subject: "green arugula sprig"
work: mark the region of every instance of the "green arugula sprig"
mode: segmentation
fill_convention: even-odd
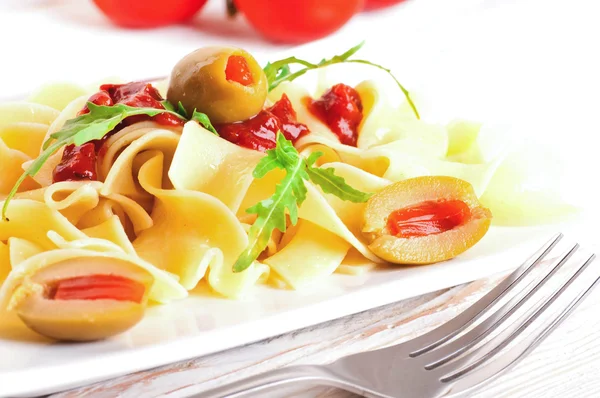
[[[81,145],[88,142],[101,139],[112,130],[127,117],[138,115],[155,116],[162,113],[170,113],[186,121],[188,117],[174,111],[173,105],[163,100],[164,109],[131,107],[123,104],[118,104],[110,106],[100,106],[90,102],[86,103],[90,112],[67,121],[61,129],[53,134],[43,144],[41,153],[31,164],[16,182],[6,199],[2,208],[2,219],[7,220],[6,214],[10,201],[16,194],[20,186],[27,177],[34,177],[50,157],[61,148],[70,144]],[[217,134],[207,115],[200,112],[194,111],[191,120],[197,121],[207,129]]]
[[[361,49],[365,42],[364,41],[339,55],[336,55],[329,59],[324,59],[315,64],[295,57],[290,57],[269,63],[265,66],[264,71],[268,80],[268,90],[271,91],[284,81],[292,81],[309,71],[335,64],[344,63],[356,63],[368,65],[375,67],[386,72],[391,76],[406,98],[417,119],[420,119],[420,115],[413,102],[408,91],[391,72],[391,70],[380,65],[371,62],[367,60],[357,59],[350,59],[353,55]],[[291,72],[290,65],[303,65],[303,68],[293,73]]]
[[[180,100],[176,109],[169,101],[165,100],[161,102],[164,107],[168,110],[176,113],[182,117],[183,119],[196,121],[200,124],[206,129],[216,135],[219,135],[217,131],[210,121],[209,117],[204,113],[198,112],[195,108],[191,118],[189,118],[188,113],[183,105]]]
[[[256,180],[262,178],[275,168],[285,170],[286,174],[276,187],[275,192],[271,197],[260,202],[246,210],[248,214],[256,214],[257,218],[248,232],[249,244],[239,257],[233,267],[233,272],[241,272],[248,268],[266,248],[272,233],[276,229],[285,232],[287,225],[286,215],[288,214],[292,226],[298,222],[298,207],[306,200],[307,190],[305,181],[311,181],[320,186],[325,193],[333,194],[342,199],[358,203],[367,201],[372,194],[359,191],[348,185],[342,177],[336,176],[334,169],[314,167],[314,163],[323,154],[319,152],[313,154],[307,159],[303,158],[295,148],[292,142],[288,140],[279,132],[276,139],[276,148],[266,151],[266,156],[258,163],[254,170],[253,175]]]

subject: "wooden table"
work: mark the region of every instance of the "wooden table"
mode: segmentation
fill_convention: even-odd
[[[494,286],[500,278],[494,277],[425,295],[311,327],[239,348],[134,374],[51,396],[51,398],[73,398],[77,397],[96,398],[184,397],[229,382],[284,366],[299,364],[324,364],[346,355],[402,342],[437,326],[451,318]],[[597,397],[600,393],[600,314],[596,305],[600,296],[598,289],[560,327],[531,354],[512,370],[470,395],[484,398],[553,397]],[[292,392],[273,392],[269,397],[309,397],[330,398],[349,397],[355,395],[336,389],[300,386]]]

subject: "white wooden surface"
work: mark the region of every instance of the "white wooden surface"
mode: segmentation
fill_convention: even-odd
[[[331,362],[342,356],[395,344],[414,337],[448,320],[494,286],[500,278],[494,277],[415,298],[333,321],[268,340],[213,355],[142,372],[51,396],[51,398],[90,398],[185,397],[222,384],[284,366],[299,364],[322,364]],[[600,392],[600,313],[597,309],[600,289],[589,297],[576,312],[531,354],[509,372],[475,392],[463,395],[487,398],[596,397]],[[292,396],[290,391],[276,391],[268,395],[275,397],[349,397],[353,395],[341,390],[298,385]]]

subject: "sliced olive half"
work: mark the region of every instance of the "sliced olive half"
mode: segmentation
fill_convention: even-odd
[[[471,185],[466,181],[452,177],[438,176],[424,176],[405,180],[389,185],[371,197],[365,208],[362,232],[369,242],[369,248],[379,257],[389,262],[399,264],[428,264],[450,259],[469,249],[485,235],[489,228],[491,220],[490,210],[482,207]]]
[[[149,272],[120,258],[100,257],[74,258],[62,261],[44,268],[32,275],[27,276],[15,291],[11,303],[18,315],[29,328],[43,335],[54,339],[73,341],[87,341],[107,338],[123,332],[131,328],[143,318],[147,302],[147,296],[154,279]]]

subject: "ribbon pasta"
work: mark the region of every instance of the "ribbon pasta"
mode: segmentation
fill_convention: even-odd
[[[253,178],[253,170],[265,154],[233,145],[192,121],[182,127],[166,128],[153,122],[139,122],[123,128],[108,138],[98,161],[98,182],[52,182],[52,171],[61,160],[62,150],[54,154],[33,179],[27,179],[10,205],[7,215],[10,221],[0,220],[0,301],[3,311],[8,305],[16,287],[25,276],[54,262],[75,257],[98,257],[120,259],[150,272],[156,278],[149,298],[159,303],[182,298],[204,281],[215,292],[226,297],[237,298],[250,291],[253,286],[268,280],[277,285],[301,289],[336,272],[361,274],[383,261],[370,251],[360,231],[365,203],[344,202],[307,181],[307,198],[299,209],[299,223],[285,232],[274,232],[266,251],[245,272],[233,273],[232,266],[248,243],[248,227],[256,217],[245,212],[249,207],[271,196],[284,173],[276,169],[261,179]],[[481,145],[483,134],[481,124],[455,123],[448,126],[423,122],[401,108],[394,107],[376,83],[368,81],[356,86],[364,106],[357,147],[342,145],[332,131],[309,112],[303,100],[309,93],[298,84],[284,83],[271,92],[269,99],[274,102],[284,93],[291,99],[300,121],[308,126],[311,133],[297,141],[296,146],[304,157],[322,151],[317,166],[332,168],[352,186],[364,192],[377,192],[393,182],[416,176],[431,175],[454,176],[470,182],[478,195],[489,203],[493,213],[502,214],[502,223],[511,224],[510,212],[502,211],[503,202],[497,199],[500,189],[505,196],[518,189],[504,164],[508,151],[499,151],[491,156],[484,156]],[[0,105],[0,199],[6,196],[25,167],[40,153],[42,143],[58,130],[84,106],[88,89],[73,85],[59,84],[44,87],[25,102]],[[457,144],[457,137],[470,137],[463,146]],[[519,205],[513,201],[509,203],[511,209]]]

